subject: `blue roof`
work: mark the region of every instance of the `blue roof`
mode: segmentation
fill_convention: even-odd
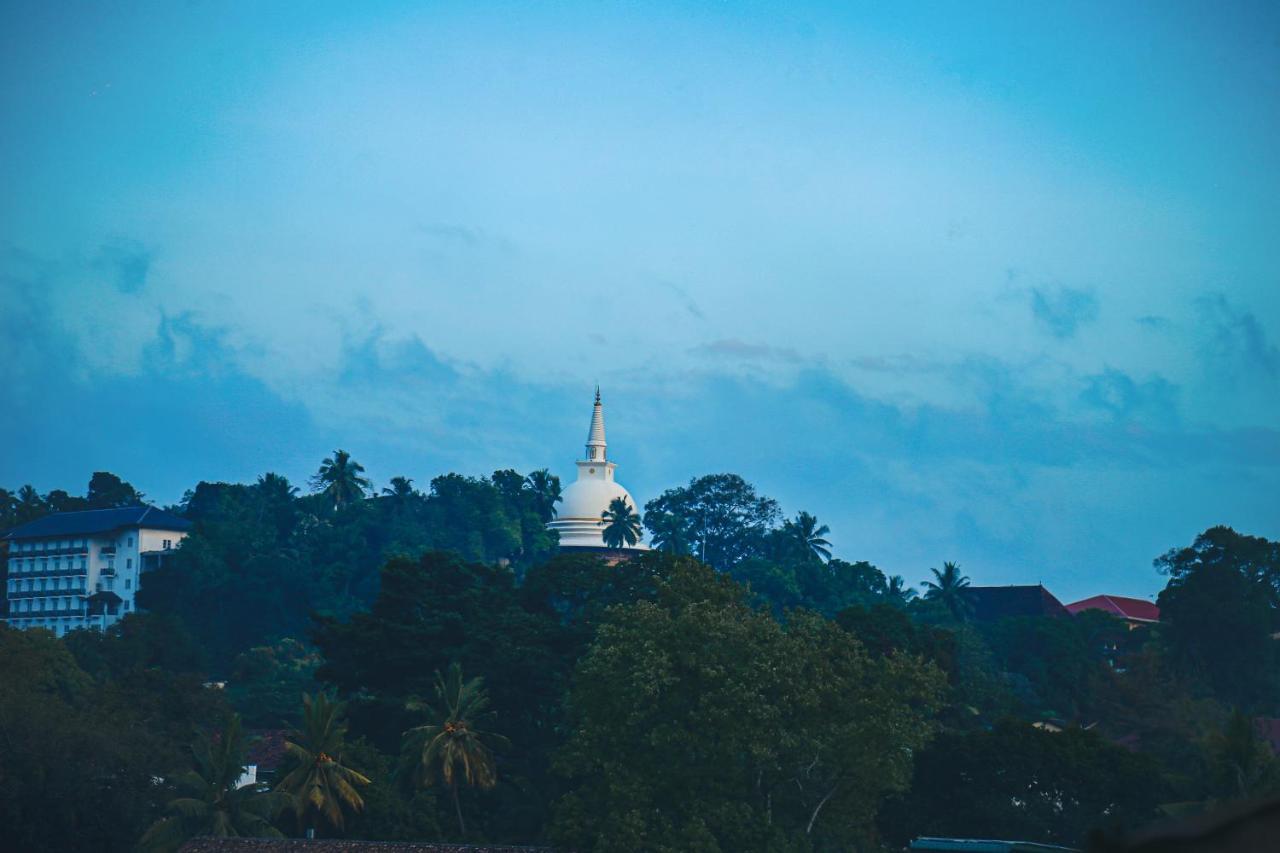
[[[192,526],[190,521],[151,506],[132,506],[127,507],[71,512],[55,513],[13,528],[5,534],[4,539],[50,538],[105,533],[121,529],[139,527],[164,530],[185,531]]]

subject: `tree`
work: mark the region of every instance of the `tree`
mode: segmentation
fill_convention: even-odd
[[[1245,536],[1225,527],[1216,527],[1202,533],[1189,548],[1171,550],[1154,562],[1158,569],[1169,576],[1169,582],[1158,598],[1170,658],[1177,670],[1207,684],[1222,701],[1234,705],[1271,710],[1280,700],[1280,651],[1272,636],[1280,627],[1280,544],[1256,537]]]
[[[306,825],[308,837],[312,837],[318,819],[322,819],[339,832],[344,829],[344,809],[359,813],[365,805],[357,787],[371,784],[369,778],[343,763],[347,725],[343,717],[343,705],[322,691],[314,696],[303,694],[303,726],[289,735],[285,747],[289,769],[275,788],[291,796],[295,815],[300,824]]]
[[[605,545],[612,548],[619,548],[636,545],[642,534],[640,517],[623,497],[615,497],[610,503],[608,508],[602,512],[600,524],[604,527],[602,534]]]
[[[14,511],[16,525],[26,523],[47,514],[49,510],[46,504],[34,487],[28,484],[19,488],[16,497],[16,505]]]
[[[673,555],[687,555],[690,551],[691,534],[687,520],[670,512],[666,512],[651,519],[646,515],[646,524],[651,532],[651,539],[655,549]]]
[[[972,613],[972,605],[967,589],[969,585],[969,578],[961,574],[958,564],[948,561],[943,564],[943,570],[931,569],[936,580],[926,581],[921,584],[926,590],[925,599],[942,603],[956,621],[963,621]]]
[[[885,600],[901,607],[905,607],[917,594],[914,589],[907,586],[904,578],[898,574],[887,579],[884,589],[884,596]]]
[[[1044,731],[1024,722],[1006,719],[990,731],[944,733],[916,755],[911,792],[888,806],[881,821],[888,840],[902,846],[915,836],[1005,838],[1080,847],[1092,829],[1128,829],[1153,819],[1164,794],[1155,761],[1105,741],[1095,733],[1074,728],[1058,732]]]
[[[784,526],[784,530],[793,540],[795,544],[803,554],[814,556],[821,560],[826,561],[831,559],[830,542],[823,537],[831,531],[825,524],[819,526],[817,518],[805,511],[801,511],[794,521],[787,521]]]
[[[98,509],[140,505],[145,496],[119,477],[109,472],[95,472],[90,480],[86,497],[87,509]]]
[[[721,571],[726,571],[748,557],[762,555],[765,536],[781,515],[776,501],[757,494],[753,486],[736,474],[718,474],[692,479],[688,486],[669,490],[645,505],[645,525],[652,534],[663,525],[668,514],[686,520],[689,534],[688,551]]]
[[[934,668],[907,657],[872,659],[854,636],[814,614],[796,612],[785,627],[768,613],[754,610],[744,602],[744,590],[697,561],[658,557],[671,563],[667,577],[659,579],[657,598],[613,608],[577,667],[570,699],[570,738],[558,761],[570,788],[556,807],[552,838],[567,849],[624,851],[849,849],[868,839],[872,817],[883,794],[906,788],[911,751],[922,746],[930,730],[925,718],[938,699],[941,677]]]
[[[245,770],[246,744],[239,717],[231,714],[217,736],[205,735],[192,746],[193,768],[182,775],[177,782],[182,795],[168,803],[169,816],[157,821],[142,837],[138,847],[145,851],[159,853],[175,850],[190,838],[203,836],[222,837],[281,837],[281,833],[270,823],[288,802],[285,795],[266,790],[265,783],[239,784]]]
[[[410,498],[419,494],[413,487],[413,479],[401,476],[396,476],[391,478],[389,487],[382,488],[382,495],[396,499],[400,503],[404,503]]]
[[[435,706],[415,699],[409,703],[409,710],[423,712],[429,722],[411,729],[405,733],[404,755],[413,768],[414,779],[421,785],[428,786],[438,780],[450,789],[460,834],[465,835],[466,831],[458,793],[459,784],[482,789],[492,789],[497,783],[496,765],[490,745],[506,745],[506,738],[479,728],[487,718],[488,698],[480,676],[463,681],[461,666],[456,662],[450,665],[447,678],[436,671]]]
[[[333,455],[323,460],[317,473],[312,479],[311,484],[319,493],[327,495],[331,500],[335,510],[365,497],[372,486],[371,480],[363,476],[364,467],[352,459],[348,452],[340,449],[334,451]]]
[[[544,522],[548,522],[557,515],[556,504],[562,501],[562,491],[560,478],[544,468],[531,472],[525,479],[525,484],[533,495],[539,512]]]

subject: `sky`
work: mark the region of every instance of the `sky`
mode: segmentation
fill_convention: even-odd
[[[0,484],[82,492],[93,470],[113,470],[163,505],[201,480],[249,481],[270,470],[302,483],[334,448],[347,448],[375,480],[548,467],[568,480],[587,436],[593,387],[601,384],[617,476],[641,503],[702,473],[738,472],[792,515],[803,508],[830,526],[835,553],[917,581],[951,559],[977,584],[1042,583],[1066,602],[1101,592],[1148,597],[1164,586],[1151,560],[1214,524],[1280,539],[1280,6],[1264,3],[959,4],[192,2],[4,3],[0,20]]]

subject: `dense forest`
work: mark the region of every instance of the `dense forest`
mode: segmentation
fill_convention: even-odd
[[[1280,790],[1280,762],[1257,732],[1256,721],[1280,714],[1280,544],[1217,527],[1153,559],[1164,579],[1160,624],[1132,629],[1100,611],[1067,618],[974,619],[965,568],[941,562],[920,592],[870,563],[833,559],[828,528],[807,511],[791,517],[735,474],[701,476],[610,522],[643,529],[654,552],[610,566],[593,556],[561,554],[544,524],[555,514],[560,483],[546,471],[437,476],[424,491],[402,476],[376,491],[355,459],[337,451],[303,490],[271,472],[248,484],[198,483],[172,510],[193,522],[191,534],[138,591],[141,608],[106,633],[0,630],[0,821],[14,850],[174,850],[183,838],[210,832],[512,842],[581,851],[826,851],[899,849],[915,835],[998,837],[1080,845],[1160,817]],[[0,529],[60,511],[134,504],[145,498],[114,474],[96,473],[84,495],[0,490]],[[256,731],[289,729],[286,760],[270,784],[235,785]]]

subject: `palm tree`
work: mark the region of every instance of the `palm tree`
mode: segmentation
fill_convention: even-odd
[[[238,714],[229,716],[219,737],[204,736],[191,747],[195,767],[178,778],[178,786],[181,796],[169,802],[167,809],[168,815],[151,826],[139,842],[140,849],[149,853],[169,853],[191,838],[203,836],[224,837],[281,837],[281,833],[270,823],[288,801],[287,795],[267,791],[264,783],[238,784],[245,770],[246,744]]]
[[[347,724],[343,717],[343,705],[333,700],[327,693],[321,692],[314,697],[303,694],[303,727],[291,733],[285,743],[286,754],[294,763],[293,769],[278,782],[276,789],[291,796],[295,814],[300,824],[309,823],[306,834],[312,838],[317,818],[324,818],[331,827],[339,831],[344,828],[344,809],[360,812],[365,804],[356,787],[370,784],[370,779],[342,763]]]
[[[917,595],[914,589],[907,586],[904,578],[899,575],[894,575],[886,581],[883,594],[888,601],[897,605],[904,606]]]
[[[805,511],[801,511],[793,522],[789,521],[785,523],[784,527],[801,551],[807,556],[812,555],[823,561],[831,560],[830,542],[823,537],[831,531],[825,524],[819,526],[817,518]]]
[[[350,454],[340,449],[334,451],[333,455],[323,461],[317,473],[311,480],[311,486],[319,492],[329,495],[333,501],[335,510],[352,501],[364,498],[372,486],[371,481],[363,475],[364,467],[350,458]]]
[[[394,499],[394,504],[403,506],[411,498],[419,493],[413,488],[413,479],[401,476],[391,477],[390,486],[382,488],[382,495]]]
[[[539,512],[544,521],[549,521],[557,515],[557,510],[555,504],[562,501],[560,479],[544,468],[534,471],[527,476],[525,480],[526,485],[534,495]]]
[[[624,497],[615,497],[610,503],[608,509],[602,512],[599,524],[605,527],[602,534],[605,545],[611,548],[620,548],[637,544],[642,536],[641,519]]]
[[[286,477],[269,471],[259,477],[256,484],[256,489],[269,503],[280,504],[286,503],[296,496],[298,489],[291,484]]]
[[[961,574],[958,564],[947,561],[940,572],[937,568],[931,570],[935,577],[935,581],[926,581],[921,584],[926,590],[925,599],[941,601],[956,620],[963,621],[973,609],[968,590],[970,581],[968,577]]]
[[[33,486],[28,484],[19,488],[16,496],[17,500],[15,511],[18,523],[23,523],[34,520],[46,514],[48,510],[46,503]]]
[[[682,518],[671,512],[665,512],[660,516],[646,521],[652,535],[652,543],[657,550],[676,555],[687,555],[690,551],[690,533],[687,522]]]
[[[459,783],[490,790],[497,782],[496,764],[489,743],[499,746],[507,745],[506,738],[475,727],[487,718],[488,698],[480,676],[464,681],[460,665],[455,661],[449,668],[447,678],[436,671],[435,684],[436,702],[433,706],[414,699],[407,704],[409,710],[425,712],[429,722],[406,731],[403,758],[412,765],[415,779],[421,785],[431,785],[438,779],[450,789],[461,835],[466,832],[458,794]]]

